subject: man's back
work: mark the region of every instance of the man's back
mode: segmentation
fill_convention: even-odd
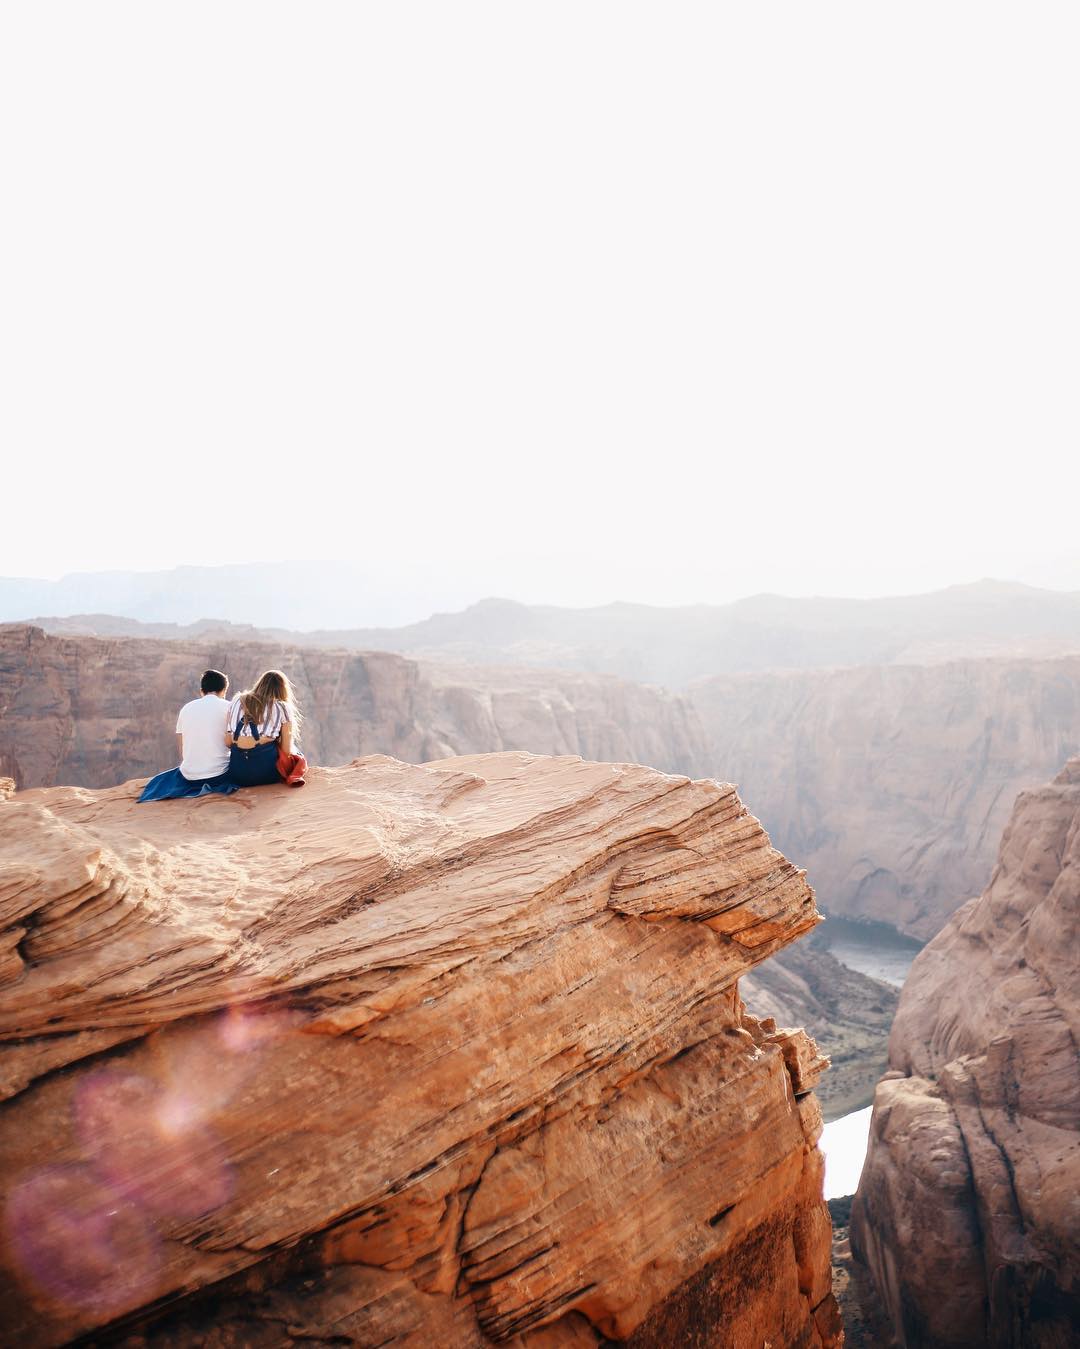
[[[184,704],[178,716],[176,732],[183,737],[183,757],[179,769],[185,778],[193,780],[217,777],[225,772],[229,764],[229,751],[225,744],[225,738],[228,704],[225,699],[214,694],[208,694]]]

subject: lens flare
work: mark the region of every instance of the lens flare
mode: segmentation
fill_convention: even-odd
[[[218,1037],[222,1045],[233,1054],[243,1054],[259,1048],[288,1030],[294,1022],[285,1011],[272,1010],[256,1005],[230,1006],[218,1022]]]
[[[142,1076],[105,1070],[90,1074],[78,1087],[75,1102],[76,1133],[85,1157],[102,1180],[120,1194],[140,1204],[148,1212],[158,1218],[194,1219],[227,1202],[232,1192],[232,1174],[220,1141],[205,1123],[197,1099]]]
[[[8,1200],[5,1216],[8,1236],[22,1271],[43,1291],[55,1299],[99,1314],[111,1314],[154,1297],[161,1267],[161,1245],[150,1218],[135,1203],[103,1182],[88,1166],[74,1164],[41,1171],[17,1185]]]

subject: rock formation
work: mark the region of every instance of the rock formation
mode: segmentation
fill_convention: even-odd
[[[192,635],[153,639],[73,635],[80,626],[142,630],[130,621],[90,616],[52,621],[62,632],[46,637],[28,625],[0,628],[0,769],[25,786],[63,783],[103,786],[172,762],[173,706],[193,693],[193,678],[206,662],[228,670],[236,685],[274,662],[294,673],[309,714],[307,747],[318,762],[339,763],[375,750],[417,761],[449,754],[518,749],[651,764],[661,770],[732,778],[769,826],[779,847],[807,864],[826,912],[884,921],[923,941],[935,934],[959,904],[985,887],[1000,833],[1017,792],[1046,780],[1080,745],[1080,657],[993,659],[730,674],[699,681],[685,698],[603,674],[463,664],[465,656],[588,664],[581,642],[615,622],[621,668],[652,678],[683,648],[697,662],[742,660],[729,648],[744,628],[787,634],[787,659],[819,659],[823,652],[798,634],[857,636],[862,629],[890,642],[890,660],[913,653],[884,622],[891,613],[912,640],[933,640],[955,618],[1033,643],[1047,623],[1066,640],[1073,597],[1044,594],[1025,627],[1025,588],[959,588],[933,596],[870,603],[757,600],[725,609],[648,610],[613,605],[602,623],[594,611],[541,610],[492,601],[460,615],[437,615],[413,632],[423,662],[382,651],[347,651],[364,633],[306,633],[256,640],[248,630],[203,622]],[[563,646],[529,645],[554,620]],[[489,617],[499,631],[499,642],[464,641],[485,631]],[[856,644],[833,654],[854,660],[878,649]],[[402,631],[367,634],[373,641],[405,640]],[[729,615],[714,633],[715,614]]]
[[[931,666],[885,666],[734,676],[704,681],[691,692],[710,740],[712,763],[722,768],[766,822],[778,847],[805,863],[826,913],[882,920],[923,941],[935,934],[959,905],[982,890],[989,879],[995,848],[1017,792],[1045,781],[1080,745],[1080,656],[1048,660],[979,660]]]
[[[807,1036],[746,1015],[737,978],[818,921],[805,876],[776,852],[730,786],[665,776],[645,768],[507,753],[412,766],[378,755],[312,774],[308,786],[137,806],[138,782],[98,792],[75,788],[22,792],[0,803],[0,1090],[0,1171],[6,1183],[0,1288],[11,1343],[54,1346],[78,1336],[142,1346],[275,1346],[297,1343],[539,1349],[621,1342],[634,1346],[834,1345],[840,1338],[829,1282],[829,1219],[821,1199],[820,1112],[810,1089],[824,1064]]]
[[[811,939],[784,949],[741,982],[742,996],[756,1014],[769,1016],[781,1024],[805,1026],[830,1061],[830,1069],[816,1091],[826,1123],[871,1104],[876,1084],[887,1066],[887,1041],[900,994],[896,988],[847,967]]]
[[[852,1246],[872,1274],[904,1345],[972,1349],[982,1346],[1053,1349],[1074,1345],[1080,1320],[1080,880],[1080,759],[1073,759],[1049,786],[1020,795],[1005,833],[990,885],[981,897],[966,904],[916,959],[905,986],[890,1041],[890,1072],[877,1089],[869,1153],[852,1214]]]
[[[199,675],[208,665],[225,670],[238,690],[267,667],[283,667],[294,680],[306,719],[302,742],[313,763],[339,764],[376,750],[414,761],[465,753],[518,749],[544,753],[575,753],[594,759],[648,763],[664,771],[704,774],[703,737],[696,715],[684,700],[610,677],[515,671],[512,680],[499,671],[429,670],[394,654],[299,649],[285,645],[221,639],[173,641],[48,635],[29,625],[0,628],[0,773],[12,776],[20,788],[54,785],[109,786],[135,774],[149,774],[175,764],[175,714],[179,704],[196,695]]]

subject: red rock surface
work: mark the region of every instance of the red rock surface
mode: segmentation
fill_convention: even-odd
[[[381,756],[314,773],[302,793],[274,787],[197,800],[136,805],[137,782],[105,791],[66,788],[20,793],[0,804],[2,971],[0,997],[0,1171],[6,1183],[0,1289],[10,1343],[52,1346],[82,1335],[152,1346],[264,1346],[316,1342],[369,1346],[596,1345],[810,1346],[838,1344],[814,1083],[824,1064],[805,1035],[746,1015],[737,978],[818,921],[805,876],[777,853],[730,787],[636,768],[506,753],[412,767]]]
[[[207,666],[224,670],[239,690],[269,666],[285,669],[293,680],[305,714],[304,749],[313,763],[340,764],[365,753],[382,752],[415,762],[454,754],[519,749],[621,762],[645,762],[662,770],[703,774],[702,733],[695,713],[685,700],[608,676],[545,673],[427,669],[397,654],[302,649],[281,643],[205,638],[180,641],[47,635],[30,625],[0,627],[0,774],[13,777],[20,788],[61,784],[101,787],[176,765],[175,722],[177,708],[198,692],[198,678]]]
[[[964,906],[916,959],[905,986],[890,1041],[890,1074],[877,1089],[869,1152],[852,1215],[852,1245],[872,1274],[904,1344],[976,1349],[981,1345],[1056,1349],[1075,1344],[1080,1318],[1080,858],[1080,759],[1073,759],[1050,785],[1021,795],[1005,832],[991,884],[982,896]]]
[[[932,666],[868,666],[844,669],[769,672],[704,680],[691,693],[710,739],[711,757],[767,822],[777,845],[806,865],[825,912],[884,921],[923,941],[936,934],[959,905],[986,888],[1002,831],[1018,792],[1045,782],[1080,745],[1080,656],[1050,660],[972,660]]]

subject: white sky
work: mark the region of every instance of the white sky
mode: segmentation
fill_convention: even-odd
[[[1074,4],[884,4],[486,3],[94,3],[7,4],[0,13],[0,345],[3,560],[8,576],[305,557],[358,559],[470,599],[488,592],[563,603],[719,601],[760,590],[865,594],[915,590],[993,575],[1080,586],[1076,539],[1080,277],[1078,11]]]

